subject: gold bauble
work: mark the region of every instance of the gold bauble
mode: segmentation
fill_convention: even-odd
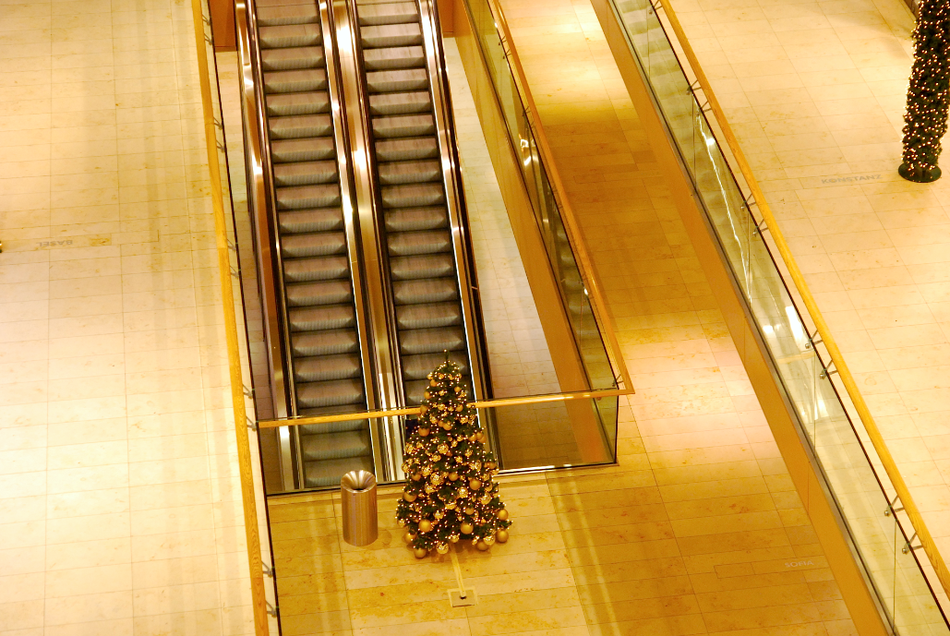
[[[415,540],[416,536],[415,534],[411,532],[407,532],[403,537],[404,541],[408,544],[412,543]]]
[[[424,558],[428,554],[428,550],[424,548],[417,548],[413,551],[415,558],[420,559]]]
[[[460,386],[457,386],[453,388],[456,394],[461,393],[462,389]]]
[[[473,479],[469,481],[469,487],[473,490],[478,490],[481,486],[482,484],[480,480],[476,479]]]
[[[483,541],[479,541],[476,545],[476,548],[480,551],[486,551],[488,550],[490,546],[482,540]]]
[[[495,536],[497,543],[506,543],[509,538],[509,532],[506,530],[498,530]]]
[[[428,384],[433,387],[434,387],[438,386],[438,382],[433,379],[430,379],[430,383]]]
[[[489,494],[484,494],[479,500],[481,504],[486,505],[490,503],[492,498],[493,497]]]
[[[428,428],[420,428],[419,427],[418,432],[420,436],[424,437],[428,436],[430,432]]]
[[[508,519],[509,518],[509,514],[507,510],[503,508],[503,509],[498,510],[495,515],[498,519],[503,521]]]
[[[487,545],[491,546],[495,541],[496,540],[494,536],[490,535],[486,536],[483,540]]]
[[[454,534],[450,536],[450,540],[452,543],[456,543],[459,541],[460,537],[459,535],[455,534]]]
[[[460,526],[460,532],[466,535],[471,534],[474,530],[473,524],[467,522],[463,522]]]
[[[421,415],[426,413],[428,409],[428,406],[424,404],[419,407],[420,409],[420,413]]]
[[[441,474],[437,473],[433,473],[430,479],[431,484],[435,486],[439,485],[443,482],[443,478]]]
[[[419,531],[424,533],[429,532],[432,528],[432,523],[428,520],[424,519],[419,522],[418,527]]]
[[[448,476],[449,480],[454,482],[455,481],[459,478],[459,476],[457,472],[451,472]]]
[[[422,479],[422,474],[420,473],[416,473],[412,474],[411,479],[414,481],[418,481]]]
[[[431,396],[429,391],[427,389],[424,393],[424,399],[428,400],[431,399]]]
[[[448,544],[445,544],[441,543],[436,545],[436,551],[440,554],[444,555],[444,554],[448,553],[449,549],[449,548]]]
[[[476,513],[474,507],[469,507],[464,510],[465,514],[472,516]]]
[[[404,491],[403,498],[406,502],[411,503],[413,502],[417,499],[417,495],[409,493],[410,492],[405,492]]]
[[[449,453],[449,446],[445,443],[443,443],[438,445],[437,449],[441,454],[445,455]]]
[[[437,487],[432,485],[433,484],[425,484],[427,485],[423,488],[427,494],[431,494],[437,491]]]

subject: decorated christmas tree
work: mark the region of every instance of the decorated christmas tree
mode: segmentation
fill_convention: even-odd
[[[461,540],[470,541],[480,550],[487,550],[496,541],[502,543],[508,540],[509,515],[498,493],[498,485],[492,480],[498,469],[494,456],[483,447],[486,437],[479,424],[475,407],[468,401],[459,366],[447,360],[431,373],[418,420],[406,443],[403,468],[408,478],[396,515],[399,523],[407,529],[405,538],[417,558],[424,558],[432,549],[443,555],[448,552],[450,544]]]
[[[908,91],[903,142],[903,163],[899,168],[899,175],[911,181],[923,183],[934,181],[940,177],[941,171],[937,164],[941,149],[941,139],[947,131],[948,109],[950,105],[950,35],[950,7],[947,0],[924,0],[920,3],[917,24],[914,32],[915,52]]]

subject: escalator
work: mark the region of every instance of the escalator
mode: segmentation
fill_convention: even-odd
[[[385,267],[394,305],[400,369],[407,404],[422,402],[427,374],[447,357],[461,366],[472,395],[463,303],[456,266],[449,208],[441,149],[427,54],[420,8],[416,1],[356,0],[357,25],[362,53],[364,92],[368,97],[370,140],[378,192],[377,222],[388,259]]]
[[[328,77],[328,56],[320,17],[314,0],[258,0],[257,26],[273,184],[277,237],[285,311],[285,343],[290,371],[291,414],[302,415],[364,411],[367,407],[354,289],[343,212],[343,196]],[[335,485],[342,473],[356,469],[374,470],[367,419],[298,427],[297,446],[302,457],[304,481],[308,487]]]
[[[260,112],[263,192],[255,209],[260,272],[263,301],[270,319],[268,361],[275,412],[289,417],[349,414],[421,403],[430,371],[447,358],[461,365],[471,396],[484,397],[483,358],[478,317],[458,176],[449,166],[457,166],[441,86],[436,46],[424,37],[423,21],[433,17],[413,1],[317,2],[313,0],[258,0],[248,3],[246,17],[254,59],[255,104]],[[362,469],[379,474],[380,480],[397,478],[389,454],[402,446],[398,424],[376,430],[363,418],[286,428],[281,439],[283,490],[336,486],[345,472]]]

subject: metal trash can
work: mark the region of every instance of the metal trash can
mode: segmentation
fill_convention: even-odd
[[[343,527],[343,537],[346,542],[355,546],[365,546],[374,542],[378,535],[377,498],[377,484],[375,476],[370,472],[363,470],[347,472],[341,479],[341,488]]]

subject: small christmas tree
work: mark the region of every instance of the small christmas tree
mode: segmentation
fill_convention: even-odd
[[[948,109],[950,105],[950,32],[950,10],[947,0],[923,0],[919,6],[919,15],[914,33],[915,45],[914,61],[908,91],[903,142],[903,163],[899,168],[899,174],[907,180],[923,183],[935,181],[940,177],[941,171],[937,164],[941,149],[941,139],[947,131]]]
[[[408,478],[396,515],[400,524],[408,529],[405,538],[417,558],[424,558],[432,549],[443,555],[448,552],[450,543],[468,539],[480,550],[487,550],[496,541],[503,543],[508,540],[508,513],[498,494],[498,485],[492,480],[497,471],[497,463],[484,446],[486,436],[479,426],[476,409],[467,399],[459,366],[447,360],[428,375],[429,382],[418,421],[406,444],[403,468]]]

